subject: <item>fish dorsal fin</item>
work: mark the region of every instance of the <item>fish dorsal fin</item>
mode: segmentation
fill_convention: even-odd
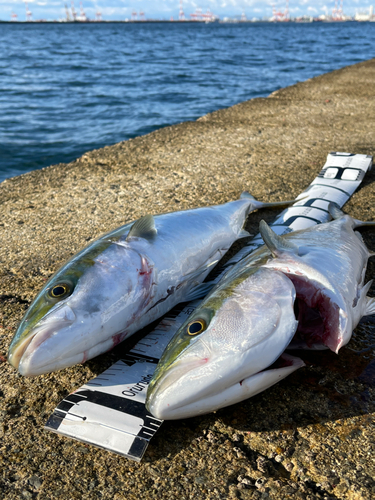
[[[336,220],[344,216],[345,214],[339,207],[336,203],[332,202],[330,202],[328,206],[328,210],[332,218]]]
[[[152,240],[156,236],[157,232],[155,225],[154,217],[151,215],[146,215],[137,220],[132,226],[126,238],[127,240],[132,237],[145,238],[143,239]]]
[[[248,199],[257,201],[248,191],[244,191],[240,196],[240,199]]]
[[[244,229],[242,229],[238,235],[238,239],[254,236],[255,235],[253,235],[246,230]]]
[[[292,253],[298,255],[298,247],[281,236],[277,235],[268,225],[264,220],[261,220],[259,225],[260,233],[266,245],[271,252],[274,258],[285,252]]]

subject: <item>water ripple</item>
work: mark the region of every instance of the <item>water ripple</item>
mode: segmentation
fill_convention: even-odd
[[[375,23],[249,24],[226,25],[222,24],[104,24],[36,24],[1,24],[0,36],[0,181],[7,177],[55,163],[70,161],[87,151],[153,131],[157,128],[187,120],[193,120],[204,114],[255,97],[268,95],[272,91],[338,68],[373,57],[375,46]]]

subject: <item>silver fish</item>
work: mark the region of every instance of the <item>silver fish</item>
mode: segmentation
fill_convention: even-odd
[[[178,303],[203,296],[208,292],[208,285],[202,283],[213,266],[225,253],[235,240],[248,235],[243,226],[248,213],[258,208],[289,204],[293,202],[265,203],[257,201],[248,193],[244,193],[239,200],[216,206],[183,211],[155,216],[146,216],[133,223],[125,225],[101,237],[68,261],[47,283],[30,306],[15,335],[9,349],[8,360],[24,376],[35,376],[81,363],[111,349],[126,338],[164,314]]]
[[[353,331],[362,316],[375,313],[375,299],[366,296],[372,282],[364,284],[366,265],[370,254],[356,228],[367,224],[347,216],[332,204],[329,208],[334,221],[278,237],[263,220],[259,226],[265,244],[230,270],[183,325],[168,345],[159,363],[148,389],[146,407],[156,417],[162,419],[186,418],[208,412],[239,402],[264,390],[304,365],[303,361],[284,353],[295,335],[309,346],[323,346],[336,352],[349,341]],[[277,359],[278,365],[272,366]]]

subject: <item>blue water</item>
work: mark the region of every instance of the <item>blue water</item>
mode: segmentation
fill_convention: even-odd
[[[351,23],[294,23],[214,24],[0,24],[0,181],[8,177],[56,163],[71,161],[87,151],[150,132],[158,128],[188,120],[194,120],[206,113],[258,96],[266,96],[272,91],[329,71],[375,57],[375,23]]]

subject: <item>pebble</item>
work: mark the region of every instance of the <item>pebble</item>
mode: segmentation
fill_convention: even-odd
[[[42,484],[42,480],[38,476],[34,475],[30,477],[28,481],[30,485],[34,487],[35,489],[39,489],[40,488]]]

